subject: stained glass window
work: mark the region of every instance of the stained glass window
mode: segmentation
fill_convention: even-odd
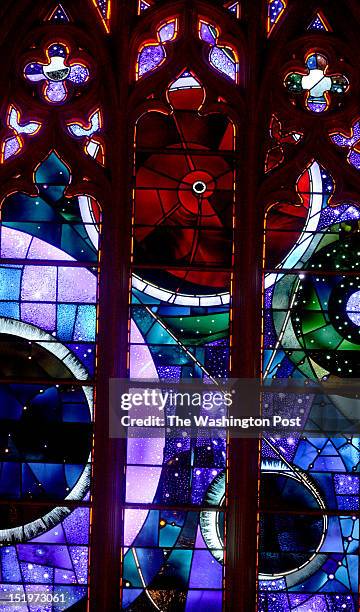
[[[234,126],[225,115],[218,113],[204,114],[200,112],[206,97],[205,88],[193,72],[184,69],[166,90],[168,113],[148,112],[139,119],[136,126],[136,152],[134,174],[134,252],[132,281],[130,347],[130,376],[135,379],[146,378],[177,382],[189,378],[212,381],[229,376],[229,321],[234,189]],[[222,610],[226,445],[222,433],[209,437],[187,438],[179,428],[178,436],[168,437],[164,428],[156,439],[128,439],[124,536],[123,609],[142,610],[148,604],[167,609],[170,603],[190,611],[206,605],[215,612]]]
[[[321,12],[317,12],[309,24],[307,29],[311,31],[322,32],[326,32],[330,31],[330,27],[326,19],[322,13]]]
[[[149,72],[151,72],[160,67],[167,57],[166,52],[166,44],[172,41],[177,37],[178,31],[178,21],[176,17],[158,26],[157,31],[157,40],[151,41],[148,40],[141,45],[138,52],[136,71],[136,77],[139,79]]]
[[[234,81],[237,82],[238,78],[238,60],[236,50],[228,45],[222,45],[218,44],[219,32],[216,26],[201,20],[199,23],[199,35],[200,39],[207,43],[210,47],[208,54],[208,60],[214,68]]]
[[[34,84],[41,83],[41,96],[48,102],[55,104],[63,103],[67,100],[71,92],[76,88],[83,86],[89,79],[90,73],[85,61],[80,62],[69,60],[69,48],[64,44],[57,42],[48,46],[45,53],[46,57],[45,61],[36,62],[34,58],[24,66],[24,76],[27,81]]]
[[[32,196],[19,192],[9,195],[2,204],[0,239],[0,273],[2,289],[0,295],[1,369],[1,496],[10,503],[2,508],[0,567],[2,611],[15,609],[10,599],[16,596],[26,597],[29,602],[38,593],[48,595],[63,611],[87,596],[90,514],[89,495],[92,455],[92,426],[94,414],[94,388],[96,345],[98,252],[101,215],[98,203],[91,196],[66,197],[65,190],[71,180],[71,171],[55,151],[35,167],[34,184],[38,194]]]
[[[24,136],[31,136],[35,135],[40,131],[42,124],[38,121],[33,121],[23,122],[21,119],[21,113],[14,105],[10,105],[8,109],[6,122],[11,134],[10,136],[4,138],[1,144],[1,163],[5,162],[9,159],[19,154],[24,146]]]
[[[0,609],[6,612],[109,612],[113,610],[179,612],[338,612],[359,610],[359,592],[360,440],[353,424],[357,398],[313,391],[322,383],[355,382],[359,371],[360,286],[359,207],[360,132],[357,66],[358,11],[353,1],[308,3],[292,0],[199,0],[172,2],[165,0],[65,0],[42,3],[20,0],[4,3],[1,42],[3,52],[0,159]],[[263,396],[258,408],[264,415],[280,408],[301,413],[305,424],[291,435],[264,435],[250,449],[249,440],[234,440],[223,430],[189,432],[160,426],[155,435],[132,436],[120,441],[109,436],[109,378],[120,376],[161,385],[194,381],[210,387],[249,372],[266,383],[303,385],[307,392]],[[336,425],[336,435],[327,431],[326,414]]]
[[[359,212],[354,199],[347,196],[341,182],[347,166],[358,167],[356,146],[358,125],[356,119],[341,130],[331,129],[330,113],[339,116],[353,90],[343,56],[337,66],[342,71],[333,72],[325,49],[320,53],[310,51],[305,55],[306,70],[286,72],[284,83],[290,97],[288,107],[283,106],[281,115],[273,114],[270,121],[271,144],[266,155],[265,171],[274,177],[283,166],[286,196],[272,195],[266,209],[264,237],[263,316],[263,379],[269,383],[294,383],[293,393],[264,394],[262,407],[263,413],[272,414],[280,408],[288,410],[288,414],[302,414],[303,427],[293,435],[263,436],[261,454],[259,541],[259,576],[258,611],[305,612],[319,609],[329,612],[358,610],[359,569],[358,554],[360,489],[358,477],[359,459],[359,437],[353,425],[357,410],[355,399],[341,392],[326,393],[317,385],[329,383],[336,387],[358,376],[359,329],[358,310],[359,289],[357,235]],[[318,10],[307,22],[312,35],[323,39],[330,27],[322,12]],[[315,124],[306,124],[301,117],[305,112],[319,115],[319,135],[310,134]],[[326,150],[331,146],[342,158],[343,166],[336,166],[326,156]],[[329,421],[337,424],[332,433]],[[316,154],[313,144],[317,138]]]
[[[300,206],[276,204],[268,212],[266,222],[265,278],[264,283],[264,377],[316,381],[355,376],[358,368],[358,277],[356,273],[356,235],[359,213],[352,204],[330,205],[335,186],[331,174],[316,161],[312,161],[298,179],[297,189],[301,202]],[[358,436],[349,435],[313,437],[305,429],[302,433],[284,438],[264,438],[262,450],[262,497],[264,505],[260,525],[260,610],[277,609],[294,610],[305,604],[308,609],[357,610],[358,572],[358,517],[352,513],[358,511],[360,498],[357,471],[360,457]],[[310,394],[296,396],[295,402],[300,402],[309,422],[321,430],[322,414],[335,414],[341,423],[339,431],[346,431],[353,408],[351,401],[339,396],[320,397]]]
[[[305,105],[308,110],[315,113],[321,113],[328,110],[332,100],[330,95],[342,96],[349,90],[349,80],[345,75],[339,74],[330,74],[327,57],[319,53],[309,53],[306,57],[306,73],[294,72],[288,74],[285,79],[284,84],[290,93],[301,94],[305,93]]]
[[[66,23],[70,21],[67,13],[63,6],[59,3],[50,13],[47,20],[53,23]]]
[[[289,149],[289,145],[295,145],[300,143],[303,138],[303,133],[295,131],[286,131],[283,127],[277,116],[275,114],[271,116],[270,125],[270,145],[266,155],[265,166],[265,173],[269,172],[278,166],[282,164],[285,158],[286,151]]]
[[[106,32],[109,33],[110,31],[110,25],[112,5],[112,0],[91,0],[96,8],[99,17],[103,25]]]
[[[105,145],[101,134],[103,130],[103,119],[101,109],[97,108],[90,116],[86,122],[71,122],[67,123],[67,128],[72,137],[80,141],[83,145],[84,152],[102,165],[105,165]]]
[[[268,12],[267,25],[267,31],[270,35],[275,26],[282,17],[287,7],[287,0],[267,0],[267,8]]]
[[[240,2],[231,2],[227,4],[226,3],[226,8],[238,18],[240,18],[240,13],[241,9]]]

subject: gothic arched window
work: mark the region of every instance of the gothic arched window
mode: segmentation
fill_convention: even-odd
[[[359,435],[357,429],[356,381],[359,371],[359,154],[358,83],[355,60],[360,12],[354,0],[337,3],[290,0],[178,0],[46,0],[39,2],[3,0],[1,46],[3,55],[0,148],[0,598],[3,611],[152,611],[337,612],[358,610]],[[112,430],[109,380],[152,381],[156,385],[193,381],[214,387],[234,378],[287,385],[285,393],[268,392],[259,399],[257,417],[300,416],[301,426],[283,433],[265,429],[261,437],[234,437],[222,428],[192,432],[160,423],[153,435],[129,428],[124,438]]]

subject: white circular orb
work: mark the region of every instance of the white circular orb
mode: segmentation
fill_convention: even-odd
[[[193,183],[192,188],[195,194],[197,195],[201,195],[206,191],[207,187],[204,181],[198,180]]]
[[[349,318],[355,325],[360,327],[360,291],[357,291],[351,295],[346,305],[346,311]]]

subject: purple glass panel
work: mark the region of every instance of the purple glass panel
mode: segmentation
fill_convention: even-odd
[[[43,73],[43,65],[38,63],[30,63],[32,64],[28,64],[25,68],[25,74],[28,79],[32,81],[40,81],[45,79],[45,77]]]
[[[168,23],[159,29],[158,33],[160,39],[162,43],[164,43],[173,39],[175,34],[175,23],[173,20],[172,22]]]
[[[195,550],[193,558],[191,575],[190,578],[190,588],[200,588],[221,589],[222,585],[222,577],[223,569],[221,565],[208,550],[203,550],[201,551]]]
[[[16,155],[20,149],[20,145],[18,139],[15,137],[11,137],[5,141],[4,150],[3,149],[4,160],[6,160]]]
[[[321,102],[311,102],[309,100],[307,105],[310,111],[311,110],[312,112],[319,113],[323,112],[326,110],[327,106],[326,101],[325,103]]]
[[[211,591],[199,590],[197,591],[189,591],[186,605],[185,612],[199,612],[202,610],[207,610],[213,612],[222,612],[222,591]]]
[[[55,330],[56,324],[56,305],[54,304],[22,303],[21,308],[21,320],[28,323],[35,325],[43,329],[51,332]]]
[[[236,65],[225,52],[224,50],[218,47],[215,47],[211,49],[209,56],[210,63],[218,70],[229,77],[234,81],[236,81]]]
[[[23,300],[26,300],[42,302],[56,302],[57,271],[56,267],[44,266],[29,266],[24,267],[22,283],[21,296]]]
[[[96,299],[97,281],[96,276],[86,269],[82,268],[63,267],[59,267],[58,272],[59,287],[58,294],[59,301],[77,302],[96,303]]]
[[[211,31],[208,25],[202,22],[200,28],[200,36],[202,40],[211,44],[215,45],[216,43],[216,38],[212,32]]]
[[[138,63],[139,69],[138,67],[140,77],[148,72],[153,70],[158,67],[165,58],[165,52],[161,44],[157,45],[150,45],[143,48],[139,55]]]
[[[148,503],[152,502],[157,488],[162,469],[161,467],[128,466],[126,474],[126,500],[131,503],[132,502]]]
[[[64,85],[62,81],[54,82],[52,81],[47,83],[46,90],[46,95],[49,100],[54,103],[61,102],[66,99],[66,90]]]
[[[80,64],[76,64],[72,66],[71,67],[70,72],[68,77],[68,81],[69,80],[76,84],[82,84],[86,82],[89,78],[89,70],[84,66]]]

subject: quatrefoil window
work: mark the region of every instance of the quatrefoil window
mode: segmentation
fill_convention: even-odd
[[[324,55],[317,53],[312,53],[306,57],[306,66],[307,72],[292,72],[286,76],[284,84],[290,93],[299,94],[305,94],[305,105],[308,110],[315,113],[321,113],[325,111],[329,108],[331,101],[331,94],[340,95],[344,95],[349,87],[349,81],[343,74],[328,74],[328,60]]]
[[[69,50],[64,44],[54,43],[48,47],[46,54],[48,59],[48,63],[32,62],[28,63],[25,67],[24,74],[26,79],[33,83],[42,82],[41,94],[47,102],[54,103],[61,103],[66,101],[69,95],[69,85],[73,87],[78,87],[83,85],[88,81],[90,74],[88,67],[83,63],[69,61]]]

